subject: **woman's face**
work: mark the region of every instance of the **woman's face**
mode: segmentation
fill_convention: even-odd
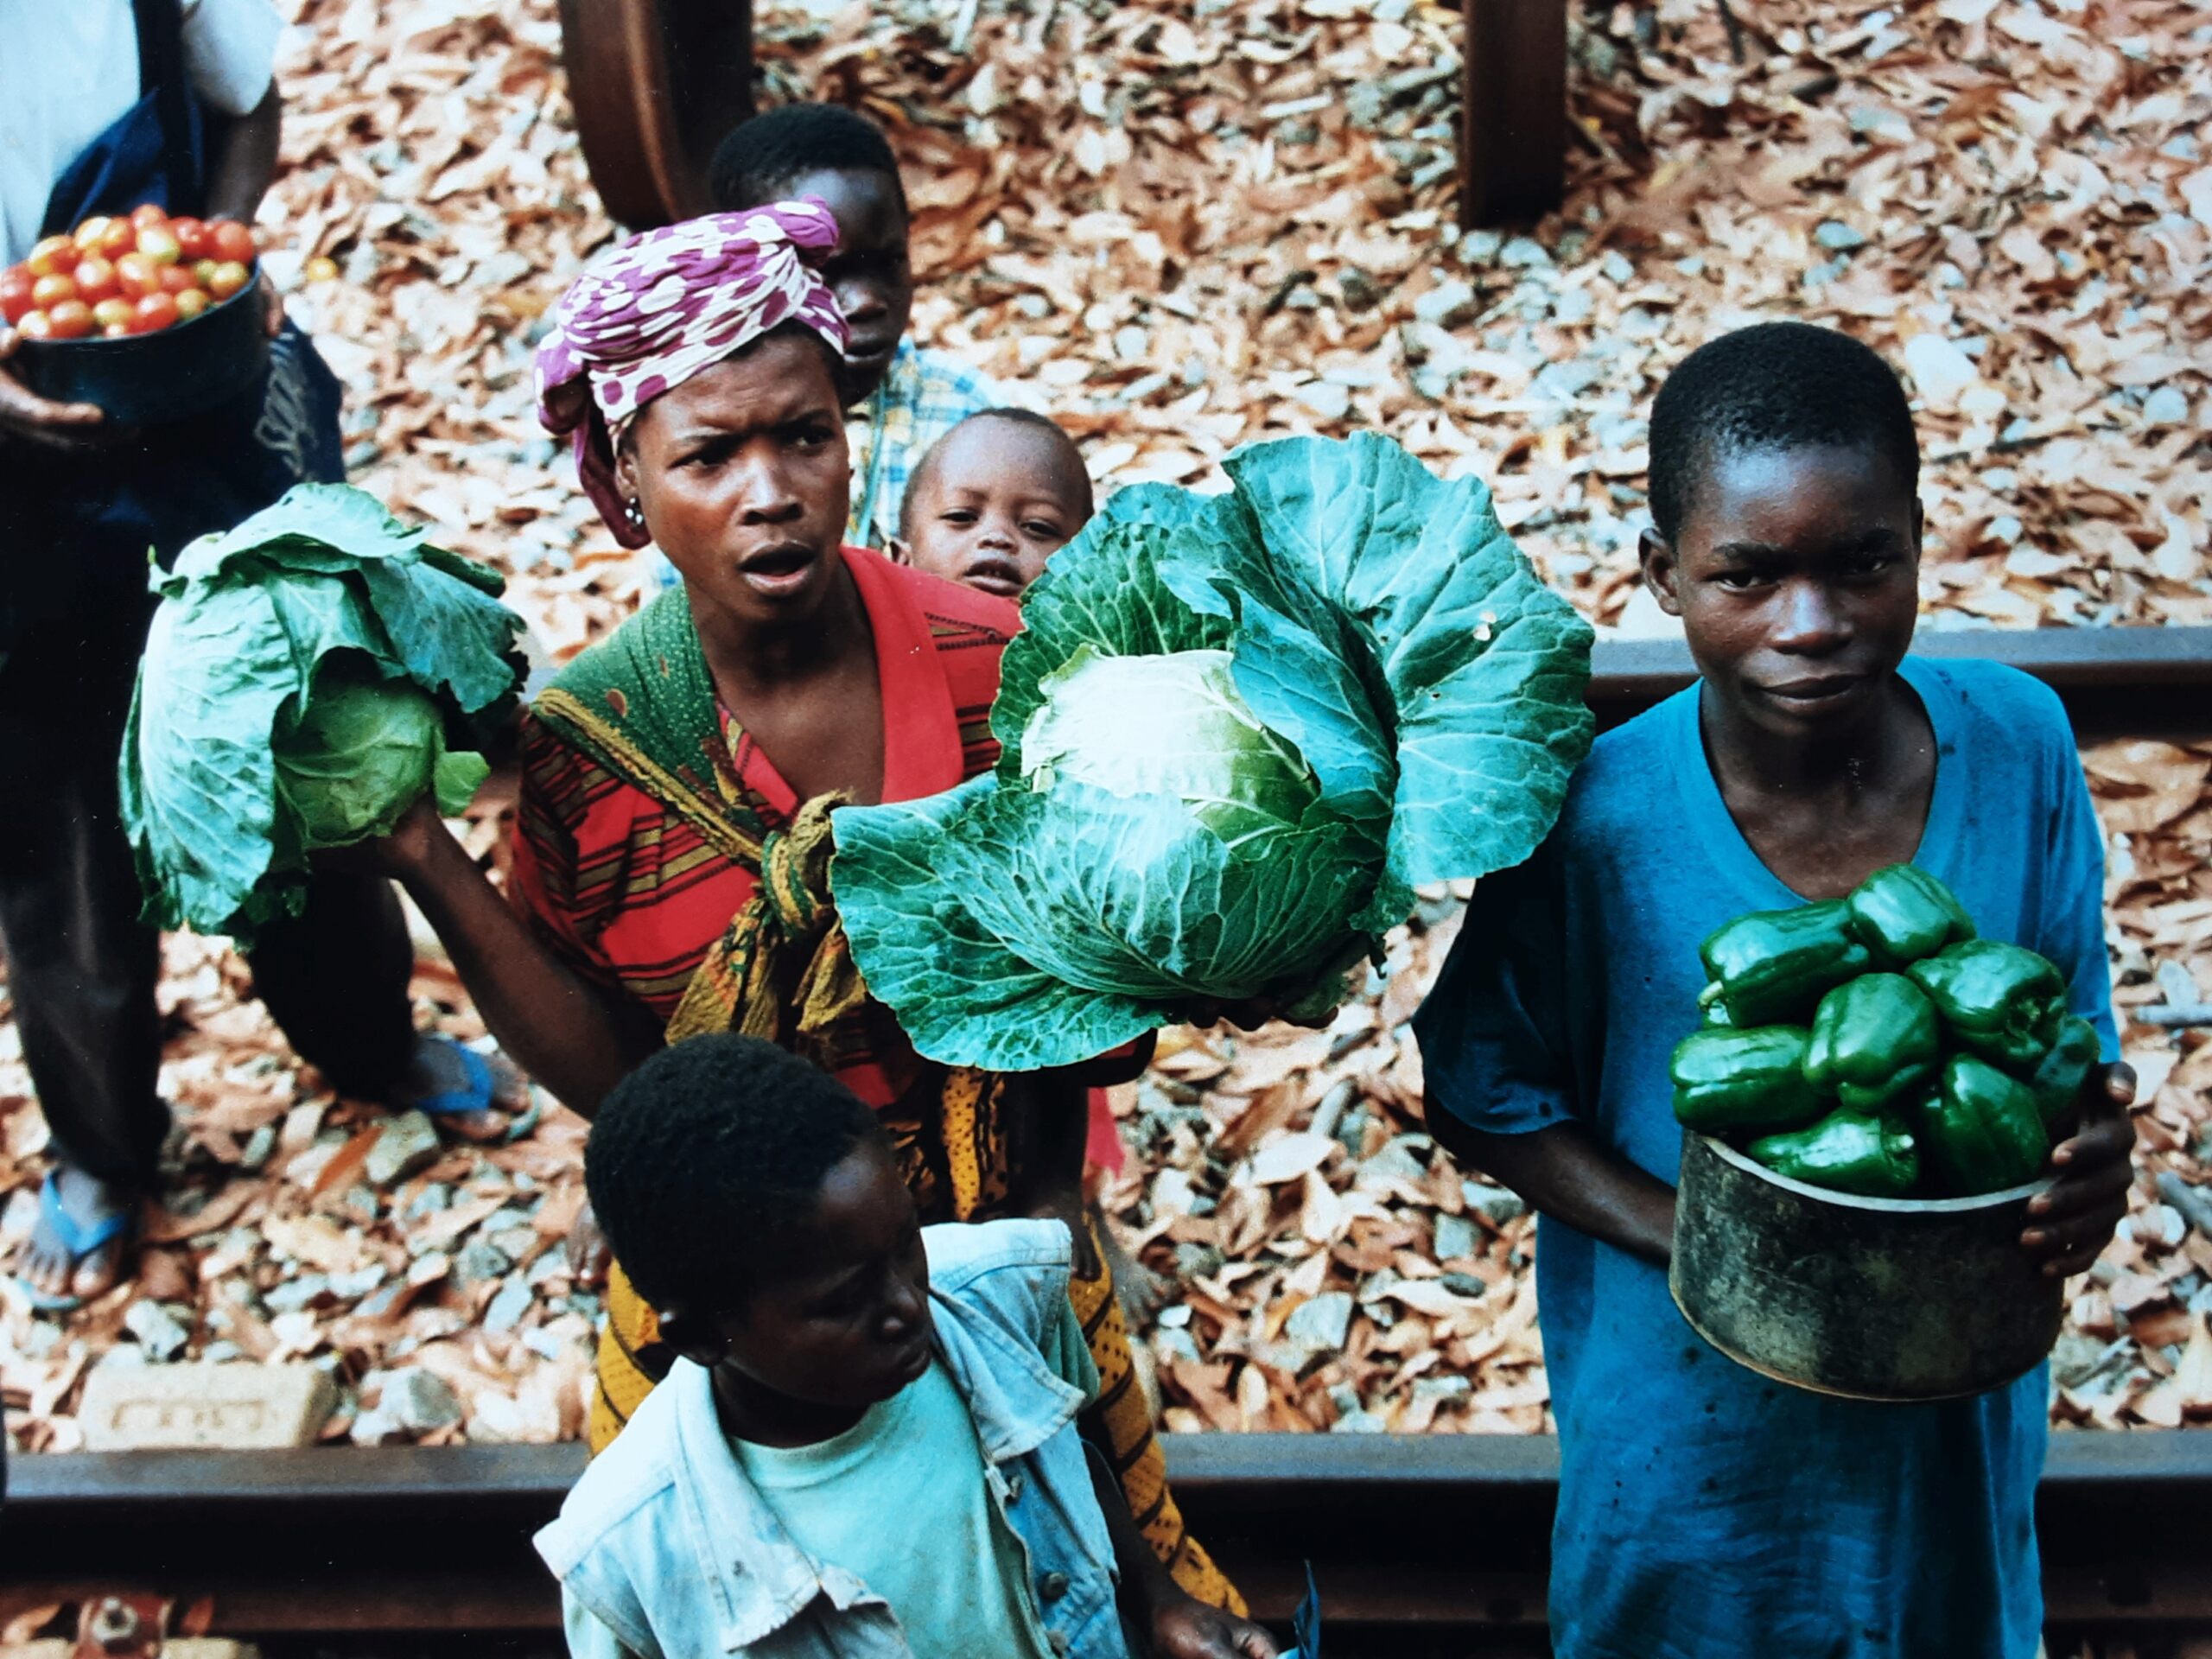
[[[683,575],[696,606],[703,602],[747,622],[779,625],[809,619],[832,591],[849,507],[849,466],[840,402],[825,351],[811,338],[779,334],[701,372],[648,404],[633,423],[617,462],[617,480],[627,497],[639,503],[652,538]]]

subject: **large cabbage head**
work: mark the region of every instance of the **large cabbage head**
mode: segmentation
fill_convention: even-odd
[[[303,908],[312,852],[382,834],[429,788],[454,812],[486,773],[480,757],[445,752],[446,732],[489,734],[517,690],[524,665],[513,648],[521,621],[499,602],[499,575],[429,544],[359,490],[312,483],[226,531],[195,540],[152,583],[160,598],[142,659],[119,768],[122,813],[153,925],[251,939],[262,925]]]
[[[297,819],[302,845],[310,850],[342,847],[391,831],[399,817],[426,793],[435,793],[442,811],[454,816],[464,810],[490,771],[480,753],[446,752],[443,716],[434,697],[407,680],[382,678],[365,658],[345,652],[328,658],[315,676],[307,703],[289,722],[281,719],[272,743],[277,794]]]
[[[1543,587],[1498,524],[1480,481],[1440,482],[1387,439],[1272,442],[1230,457],[1231,492],[1211,497],[1150,485],[1124,491],[1064,550],[1027,597],[1024,630],[1007,648],[991,727],[1002,748],[997,769],[932,799],[838,811],[832,882],[857,963],[922,1053],[949,1063],[1022,1071],[1082,1060],[1177,1018],[1191,1001],[1269,995],[1325,1009],[1347,965],[1408,912],[1415,884],[1484,875],[1525,859],[1552,825],[1593,729],[1583,699],[1592,632],[1566,601]]]

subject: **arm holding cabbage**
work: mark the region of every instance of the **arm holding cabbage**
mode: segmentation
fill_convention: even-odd
[[[124,746],[120,798],[151,922],[251,943],[262,927],[304,906],[311,869],[325,863],[368,864],[401,878],[445,939],[501,1046],[563,1100],[589,1108],[639,1053],[639,1040],[604,996],[556,961],[509,909],[441,822],[440,811],[461,812],[487,771],[480,754],[448,747],[448,734],[485,733],[508,715],[523,673],[515,643],[521,622],[499,601],[499,575],[428,543],[363,493],[340,486],[304,485],[230,531],[194,541],[155,582],[162,600],[150,628]]]
[[[435,800],[424,795],[374,847],[385,871],[402,884],[444,944],[490,1033],[505,1052],[565,1105],[588,1117],[624,1075],[662,1045],[658,1026],[632,1006],[624,1006],[561,963],[486,878],[444,823]]]

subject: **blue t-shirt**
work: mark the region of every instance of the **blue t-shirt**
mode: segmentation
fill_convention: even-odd
[[[1537,1255],[1541,1325],[1563,1461],[1550,1590],[1554,1644],[1561,1659],[1700,1659],[1758,1653],[1822,1659],[2024,1659],[2037,1650],[2042,1605],[2031,1508],[2048,1428],[2044,1369],[2002,1390],[1938,1405],[1880,1405],[1831,1399],[1771,1382],[1730,1362],[1694,1334],[1670,1299],[1663,1271],[1548,1217]],[[1487,1133],[1520,1133],[1574,1119],[1634,1164],[1673,1183],[1681,1157],[1667,1066],[1672,1046],[1697,1023],[1700,940],[1736,915],[1804,902],[1761,862],[1729,815],[1702,748],[1695,685],[1601,739],[1573,782],[1560,825],[1528,864],[1481,882],[1438,984],[1416,1020],[1430,1103]],[[2109,1058],[2116,1054],[2102,928],[2102,845],[2067,721],[2055,694],[2024,675],[1996,664],[1910,659],[1901,671],[1929,713],[1939,753],[1925,832],[1915,861],[1953,887],[1985,935],[2038,950],[2069,977],[2072,1007],[2097,1023]]]

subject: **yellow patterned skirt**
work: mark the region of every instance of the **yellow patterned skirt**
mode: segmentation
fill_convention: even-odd
[[[1099,1375],[1101,1393],[1084,1419],[1093,1439],[1111,1448],[1114,1469],[1142,1535],[1185,1592],[1203,1601],[1243,1614],[1244,1599],[1189,1534],[1168,1484],[1147,1399],[1138,1382],[1105,1251],[1094,1234],[1095,1276],[1071,1280],[1070,1296]],[[978,1073],[957,1071],[949,1075],[935,1133],[924,1134],[922,1126],[886,1119],[925,1217],[965,1221],[992,1218],[1006,1192],[1003,1135],[997,1131],[992,1088]],[[588,1434],[594,1455],[610,1444],[672,1363],[674,1356],[658,1343],[655,1313],[636,1292],[617,1262],[609,1274],[607,1318],[601,1332]]]

